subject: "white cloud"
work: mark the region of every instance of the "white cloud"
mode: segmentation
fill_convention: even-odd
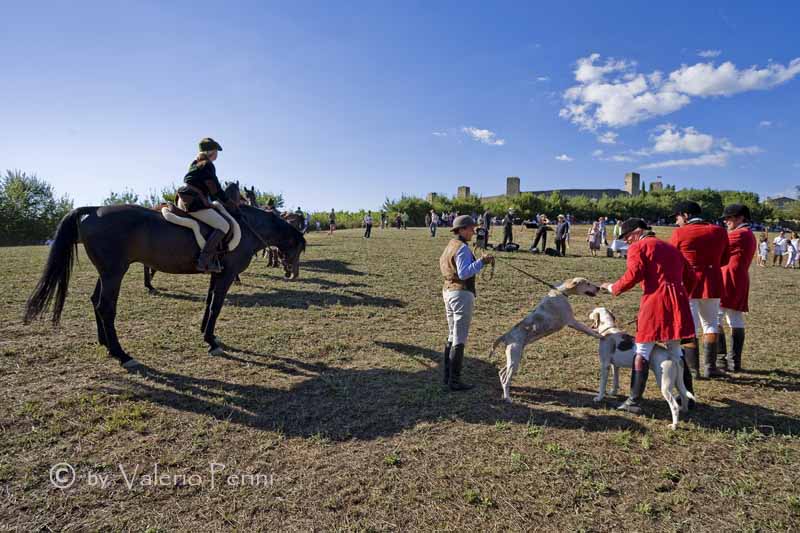
[[[721,139],[720,144],[719,142],[720,149],[726,152],[738,155],[752,155],[762,153],[764,150],[757,146],[739,147],[732,144],[729,140],[725,139]]]
[[[601,134],[597,136],[597,140],[601,143],[606,144],[616,144],[616,140],[619,134],[610,131]]]
[[[698,51],[697,55],[704,58],[716,58],[722,53],[721,50],[701,50],[703,51]]]
[[[574,159],[565,154],[561,154],[561,155],[555,157],[555,159],[561,161],[566,162],[570,162]]]
[[[740,71],[731,62],[726,62],[717,67],[710,63],[700,63],[690,66],[684,65],[666,76],[658,70],[647,74],[636,72],[635,62],[610,58],[601,63],[599,54],[595,53],[577,60],[574,73],[577,84],[567,89],[562,95],[563,105],[559,115],[583,129],[593,131],[602,126],[617,128],[632,125],[653,117],[670,114],[688,105],[693,97],[705,97],[736,94],[743,91],[767,89],[788,81],[800,74],[800,58],[795,58],[786,66],[770,62],[764,69],[755,66]]]
[[[770,127],[773,125],[773,121],[763,120],[759,123],[759,127],[766,128]]]
[[[764,69],[753,66],[745,70],[739,70],[732,62],[725,62],[716,67],[711,63],[701,63],[691,66],[684,65],[679,69],[670,74],[668,85],[672,83],[677,91],[693,96],[728,96],[747,91],[769,89],[790,80],[800,73],[800,58],[795,58],[786,66],[775,63],[769,63]]]
[[[447,132],[439,131],[436,131],[432,132],[432,135],[440,137],[443,137],[448,135]]]
[[[706,154],[697,157],[682,159],[675,159],[647,164],[640,167],[642,169],[651,169],[673,167],[704,166],[726,166],[728,159],[728,154],[723,152]]]
[[[687,127],[682,130],[670,124],[665,124],[656,128],[662,133],[650,137],[654,142],[653,152],[658,153],[684,152],[695,153],[706,153],[711,149],[714,140],[712,135],[700,133],[692,127]]]
[[[603,155],[604,153],[605,152],[601,149],[597,149],[592,152],[592,156],[596,158],[597,158]]]
[[[605,159],[606,161],[619,162],[631,162],[636,160],[633,157],[625,155],[619,154],[617,154]]]
[[[474,140],[488,145],[501,146],[505,144],[505,140],[503,139],[497,138],[496,133],[486,129],[481,129],[474,127],[463,127],[461,131],[469,135]]]
[[[541,77],[537,77],[537,81],[540,82],[546,82],[550,81],[550,78],[546,76],[539,76]]]

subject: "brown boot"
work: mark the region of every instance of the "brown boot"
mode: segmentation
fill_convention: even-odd
[[[215,229],[209,236],[203,249],[201,252],[196,265],[197,271],[208,273],[218,273],[222,272],[222,268],[217,258],[218,248],[226,234],[220,230]]]
[[[703,378],[713,378],[722,377],[726,374],[717,367],[717,342],[718,344],[717,334],[713,333],[703,334],[703,349],[704,357]]]

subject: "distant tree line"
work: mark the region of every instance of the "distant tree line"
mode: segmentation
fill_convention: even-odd
[[[474,196],[463,198],[436,195],[431,202],[411,195],[402,195],[400,199],[387,199],[380,209],[371,211],[377,225],[383,210],[392,224],[397,214],[406,213],[412,226],[422,226],[426,215],[432,209],[439,213],[479,214],[488,211],[496,216],[501,216],[511,208],[522,219],[532,219],[536,214],[543,213],[552,218],[559,214],[571,214],[579,221],[596,219],[599,215],[623,219],[634,216],[641,217],[651,222],[662,220],[671,221],[672,210],[677,202],[688,199],[696,201],[703,207],[705,218],[719,219],[726,204],[741,203],[750,206],[755,221],[773,223],[795,228],[800,224],[800,202],[795,202],[780,210],[760,200],[758,194],[735,191],[716,191],[709,189],[686,189],[677,191],[672,188],[661,191],[647,192],[636,196],[604,197],[597,199],[582,196],[570,197],[554,192],[549,195],[536,195],[524,193],[514,197],[504,197],[487,200]],[[29,175],[19,170],[8,170],[0,179],[0,246],[41,243],[52,237],[59,222],[73,207],[73,201],[66,196],[57,196],[51,185],[34,174]],[[135,204],[152,207],[165,201],[174,201],[176,185],[142,196],[130,189],[109,193],[102,205]],[[348,211],[335,211],[337,227],[343,229],[360,227],[368,210]],[[259,204],[264,206],[271,197],[279,210],[284,207],[283,195],[256,190]],[[323,229],[327,229],[330,215],[329,210],[311,213],[311,229],[315,229],[317,220]]]
[[[461,214],[480,214],[488,210],[494,216],[503,216],[509,209],[513,209],[516,215],[524,219],[533,219],[536,214],[545,214],[552,218],[559,214],[571,214],[576,220],[583,221],[595,220],[600,216],[622,219],[637,217],[653,222],[660,220],[670,220],[675,205],[681,200],[695,200],[703,207],[705,219],[719,219],[726,204],[739,203],[749,206],[755,221],[797,220],[797,204],[785,211],[777,210],[768,203],[761,202],[757,194],[737,191],[717,191],[709,189],[688,189],[678,190],[670,189],[655,192],[643,192],[636,196],[603,197],[596,199],[585,196],[565,196],[556,191],[548,195],[537,195],[526,193],[511,197],[502,197],[484,201],[480,197],[452,198],[438,194],[430,202],[417,197],[404,195],[398,200],[387,200],[383,207],[390,213],[407,212],[411,225],[423,225],[426,212],[433,209],[437,212],[457,212]]]
[[[63,216],[73,209],[73,202],[66,197],[56,197],[52,186],[34,174],[30,175],[18,170],[8,170],[0,181],[0,246],[41,243],[51,236]]]

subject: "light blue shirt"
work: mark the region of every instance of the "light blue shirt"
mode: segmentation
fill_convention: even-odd
[[[476,260],[469,247],[465,242],[458,250],[455,255],[455,259],[458,277],[463,281],[476,275],[481,271],[485,264],[480,260]]]

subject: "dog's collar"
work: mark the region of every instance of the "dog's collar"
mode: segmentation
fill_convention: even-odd
[[[598,328],[598,332],[601,336],[605,336],[606,334],[610,332],[611,334],[620,332],[621,331],[617,329],[615,325],[607,325],[601,328]],[[618,330],[616,331],[611,331],[613,330]]]

